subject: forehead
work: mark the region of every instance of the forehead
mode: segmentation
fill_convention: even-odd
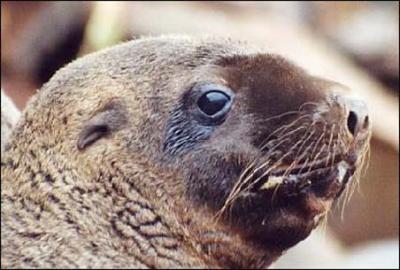
[[[255,77],[268,78],[268,76],[283,76],[300,77],[304,75],[304,71],[299,68],[280,56],[268,53],[265,49],[258,48],[244,42],[234,40],[218,38],[192,38],[177,36],[168,36],[159,38],[153,38],[136,41],[128,45],[129,54],[121,61],[128,61],[137,68],[136,72],[147,71],[150,69],[151,73],[175,75],[182,75],[186,72],[194,76],[206,76],[216,72],[221,76],[221,69],[230,73],[234,78],[227,78],[231,80],[235,79],[244,83],[248,83]]]
[[[122,57],[120,65],[130,65],[134,75],[141,75],[141,81],[149,81],[154,86],[146,89],[158,92],[154,95],[171,98],[171,92],[175,92],[174,98],[178,98],[182,92],[186,91],[192,83],[201,81],[222,84],[228,86],[235,92],[241,92],[245,89],[251,92],[246,94],[257,102],[263,96],[271,94],[271,98],[277,101],[297,94],[301,91],[313,94],[315,88],[308,74],[279,55],[270,54],[264,49],[257,48],[243,42],[226,39],[207,38],[197,39],[199,38],[176,37],[167,36],[167,37],[145,39],[126,44],[130,55]],[[168,88],[167,92],[157,90]],[[280,95],[285,90],[286,96]],[[310,96],[306,94],[306,99]]]
[[[164,36],[166,37],[151,38],[135,41],[126,44],[125,48],[119,48],[125,51],[126,59],[130,59],[134,61],[140,61],[137,64],[144,66],[151,64],[158,67],[181,66],[189,69],[208,64],[214,64],[221,59],[233,57],[237,55],[245,55],[257,53],[259,49],[251,46],[244,42],[221,38],[191,38],[183,36]]]

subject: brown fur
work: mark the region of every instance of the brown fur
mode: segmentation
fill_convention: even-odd
[[[260,52],[240,43],[208,39],[194,39],[183,37],[160,37],[130,42],[80,59],[59,71],[41,90],[29,104],[11,138],[2,161],[1,254],[2,267],[131,267],[149,268],[192,267],[257,268],[266,267],[286,249],[266,244],[261,248],[225,223],[215,221],[213,207],[192,197],[186,185],[190,174],[204,175],[200,169],[190,167],[197,160],[207,162],[206,152],[195,150],[179,157],[170,157],[162,152],[167,122],[184,90],[194,81],[209,81],[222,84],[227,79],[234,89],[235,80],[229,78],[229,71],[217,68],[227,64],[218,61],[238,56],[255,55]],[[271,98],[287,104],[266,113],[273,115],[294,109],[307,101],[319,101],[326,97],[309,79],[295,81],[306,76],[304,72],[275,56],[265,56],[269,61],[259,63],[263,68],[277,64],[289,70],[293,91],[300,85],[311,84],[315,89],[285,96],[272,94]],[[236,119],[243,129],[237,130],[232,126],[216,130],[215,135],[226,137],[225,144],[209,146],[229,149],[234,144],[233,152],[248,147],[236,141],[230,141],[226,134],[246,135],[246,118]],[[102,121],[106,121],[109,129],[99,130],[94,140],[78,140]],[[289,76],[282,74],[278,81],[283,81]],[[244,63],[242,73],[248,72]],[[227,123],[235,119],[234,113]]]

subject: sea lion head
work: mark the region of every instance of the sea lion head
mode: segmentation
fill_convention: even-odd
[[[365,103],[340,95],[336,89],[346,89],[339,84],[313,76],[284,58],[240,42],[208,38],[166,37],[148,38],[123,44],[78,60],[56,74],[29,106],[37,108],[25,114],[26,121],[44,111],[43,124],[50,128],[39,130],[53,135],[51,141],[47,135],[45,145],[63,145],[57,148],[58,155],[65,153],[70,163],[79,169],[83,179],[90,178],[102,179],[110,186],[114,175],[107,175],[107,170],[123,175],[123,180],[135,186],[141,195],[167,204],[180,202],[195,215],[198,209],[206,209],[215,220],[243,239],[256,245],[270,249],[283,250],[305,238],[328,211],[333,201],[343,193],[360,167],[370,137],[370,125]],[[121,185],[117,192],[129,194],[129,188]],[[173,213],[175,208],[171,206],[166,208]],[[51,127],[66,127],[56,130]]]

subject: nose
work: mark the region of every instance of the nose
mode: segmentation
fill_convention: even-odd
[[[348,111],[347,120],[347,127],[350,132],[353,136],[357,136],[360,132],[369,128],[369,122],[368,109],[366,103],[363,101],[358,99],[347,97],[344,100],[345,104],[344,104]]]

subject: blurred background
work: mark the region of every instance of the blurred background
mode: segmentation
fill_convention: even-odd
[[[268,48],[287,57],[313,74],[345,84],[352,89],[352,93],[359,96],[368,103],[373,130],[369,166],[360,181],[359,187],[346,205],[342,215],[341,210],[343,202],[338,203],[330,213],[326,227],[317,230],[307,239],[289,251],[274,264],[273,268],[320,268],[331,267],[352,268],[399,267],[399,68],[399,2],[250,2],[79,2],[1,1],[1,89],[22,111],[31,96],[60,68],[78,57],[121,42],[146,36],[173,33],[198,35],[203,34],[232,37],[245,40]]]

